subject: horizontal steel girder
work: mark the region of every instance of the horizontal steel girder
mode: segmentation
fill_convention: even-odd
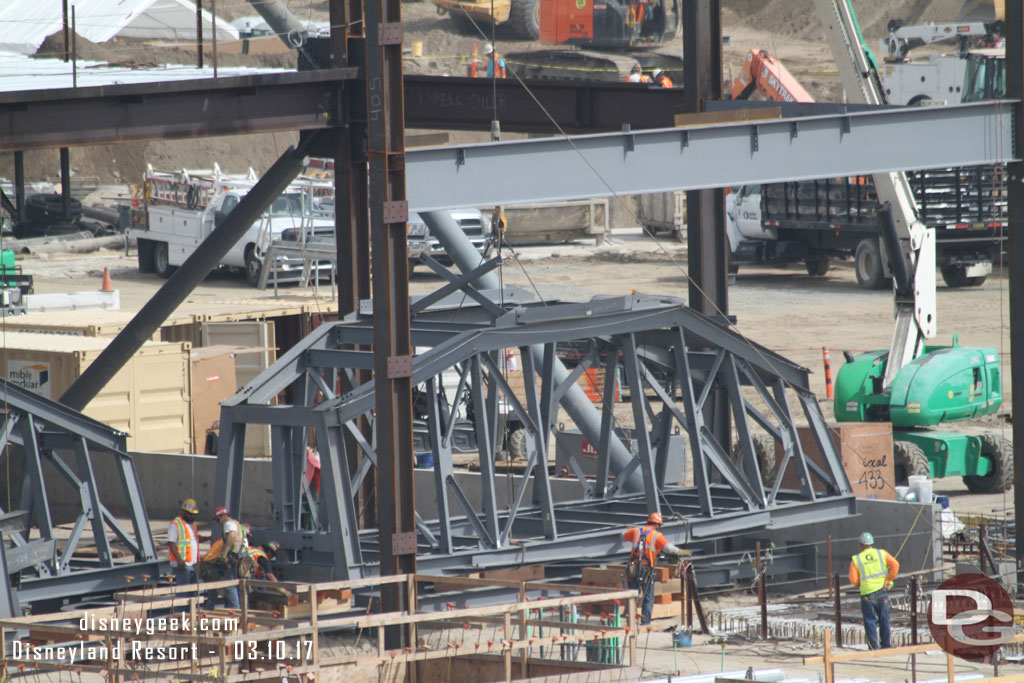
[[[331,125],[329,114],[340,100],[344,82],[355,77],[357,69],[331,69],[315,71],[288,72],[236,77],[0,94],[0,151],[6,151],[243,133],[321,129]],[[504,131],[549,132],[557,129],[544,112],[549,112],[564,131],[572,133],[618,130],[626,123],[635,128],[669,126],[681,108],[682,90],[644,90],[628,84],[549,81],[527,83],[537,102],[516,81],[498,81],[498,116]],[[430,76],[405,77],[406,127],[489,130],[492,116],[492,84],[489,80]]]
[[[576,136],[570,139],[552,138],[411,150],[406,157],[410,207],[422,211],[477,206],[584,199],[616,195],[713,188],[772,181],[799,180],[880,172],[1001,163],[1016,160],[1012,142],[1012,108],[1003,101],[944,107],[913,107],[838,115]]]
[[[232,134],[324,128],[332,124],[332,115],[338,108],[342,84],[357,75],[357,69],[328,69],[330,70],[182,81],[157,82],[145,84],[11,93],[0,93],[0,151],[8,151],[167,139],[190,138]]]

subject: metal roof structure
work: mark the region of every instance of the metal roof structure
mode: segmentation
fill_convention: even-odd
[[[172,40],[195,40],[195,3],[188,0],[77,0],[73,3],[75,10],[77,35],[99,44],[116,36]],[[0,6],[0,50],[25,54],[34,53],[46,37],[63,28],[62,0],[5,0]],[[217,40],[238,40],[238,31],[227,21],[217,20]],[[213,16],[208,12],[203,10],[204,36],[212,37]]]

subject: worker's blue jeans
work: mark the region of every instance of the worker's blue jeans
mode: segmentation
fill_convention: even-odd
[[[642,594],[641,625],[645,625],[650,624],[652,618],[654,595],[654,581],[649,579],[644,587]],[[639,579],[630,583],[630,588],[640,591]]]
[[[890,602],[887,590],[883,588],[872,593],[861,596],[861,606],[867,640],[870,649],[891,648],[890,607]],[[879,642],[879,633],[881,638],[881,646]]]

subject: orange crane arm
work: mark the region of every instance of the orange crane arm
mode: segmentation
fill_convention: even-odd
[[[740,73],[736,78],[732,86],[732,99],[748,99],[755,89],[772,100],[782,102],[814,102],[813,97],[805,90],[776,57],[764,50],[753,49],[748,53]]]

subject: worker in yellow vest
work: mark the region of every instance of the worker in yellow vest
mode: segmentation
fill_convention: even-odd
[[[180,508],[180,514],[169,525],[167,531],[167,543],[169,558],[175,571],[175,583],[179,585],[196,584],[195,565],[199,558],[199,542],[194,520],[199,511],[198,505],[194,499],[188,498],[182,501]]]
[[[860,589],[862,613],[869,649],[891,648],[890,605],[888,591],[892,586],[899,570],[899,562],[884,550],[874,548],[874,540],[871,533],[865,531],[860,537],[860,552],[852,557],[849,570],[849,578],[852,584]],[[881,639],[881,646],[879,642],[879,634]]]

